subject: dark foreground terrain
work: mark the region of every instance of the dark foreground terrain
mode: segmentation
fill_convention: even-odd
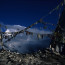
[[[45,53],[44,51],[40,51],[40,50],[37,52],[30,54],[20,54],[15,52],[5,51],[7,50],[4,50],[0,51],[0,65],[65,65],[65,56],[62,56],[58,54],[52,54],[48,51],[46,49]]]

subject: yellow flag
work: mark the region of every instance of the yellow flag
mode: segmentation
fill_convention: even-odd
[[[47,29],[47,27],[45,26],[42,28]]]

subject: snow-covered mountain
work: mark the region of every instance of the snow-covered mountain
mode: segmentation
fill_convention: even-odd
[[[26,33],[25,32],[17,35],[15,38],[10,41],[6,43],[4,43],[8,48],[6,49],[10,49],[12,51],[16,51],[21,53],[25,53],[37,51],[37,50],[42,49],[48,47],[49,47],[50,42],[50,38],[46,37],[45,37],[42,39],[38,39],[36,34],[38,33],[43,34],[51,34],[52,32],[40,30],[36,29],[31,29],[31,28],[27,30],[34,33],[33,35],[26,35]],[[7,33],[9,32],[15,32],[25,29],[23,28],[27,28],[26,27],[18,25],[7,25],[7,29],[8,28],[5,32],[8,34],[6,35],[11,35],[9,34]]]

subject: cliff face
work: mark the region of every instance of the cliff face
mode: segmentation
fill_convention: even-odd
[[[65,7],[64,9],[61,16],[59,21],[59,25],[64,29],[65,29]]]
[[[58,32],[59,30],[60,33],[65,32],[65,4],[64,7],[63,11],[59,20],[58,27],[57,25],[56,32]]]
[[[58,50],[59,48],[58,52],[61,53],[65,54],[65,6],[64,4],[64,8],[61,15],[57,26],[55,32],[54,36],[54,40],[53,41],[52,39],[53,43],[55,43],[55,48],[57,50],[56,46],[58,45]],[[62,48],[61,49],[61,47],[62,47]],[[62,51],[61,52],[61,50],[62,50]],[[53,44],[53,45],[54,45],[54,44]]]

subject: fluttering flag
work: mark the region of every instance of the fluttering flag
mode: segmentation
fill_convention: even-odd
[[[61,3],[61,6],[63,6],[63,3]]]
[[[57,7],[57,11],[59,8],[59,4]]]
[[[42,40],[44,35],[42,34],[41,34],[41,35]]]
[[[30,32],[30,35],[33,35],[33,32]]]
[[[2,26],[0,23],[0,28]]]
[[[7,26],[4,27],[7,29]]]
[[[35,23],[38,24],[38,22]]]
[[[30,32],[26,31],[26,35],[30,35]]]
[[[37,38],[40,39],[41,37],[41,35],[39,34],[37,34]]]
[[[44,26],[43,29],[47,29],[47,26]]]
[[[15,37],[16,37],[17,33],[15,31],[14,36]]]
[[[60,12],[59,14],[59,19],[60,17]]]
[[[33,32],[25,31],[26,33],[26,35],[33,35]]]
[[[0,35],[0,41],[2,38],[0,33]]]
[[[43,22],[43,20],[41,19],[38,21]]]

